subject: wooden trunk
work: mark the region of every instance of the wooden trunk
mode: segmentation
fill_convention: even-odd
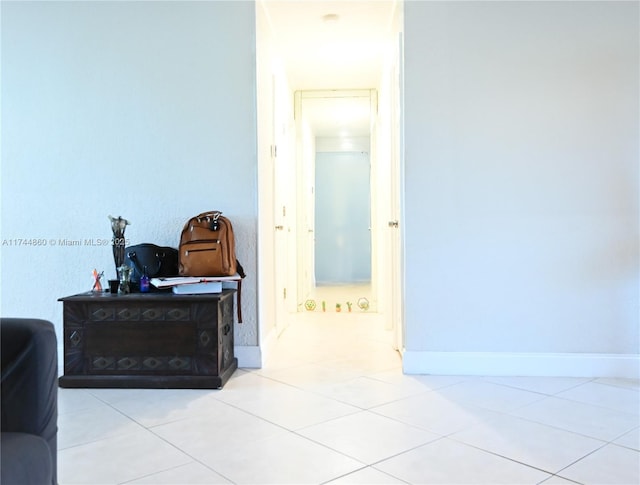
[[[94,293],[90,292],[59,299],[63,302],[64,375],[58,379],[60,387],[161,388],[221,388],[237,367],[237,360],[234,356],[233,307],[235,290],[226,290],[219,294],[178,295],[168,292],[136,293],[121,295],[106,292]]]

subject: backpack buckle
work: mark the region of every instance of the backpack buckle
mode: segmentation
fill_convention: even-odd
[[[210,222],[210,229],[213,231],[218,231],[219,229],[219,222],[218,220],[220,216],[220,213],[218,212],[214,214],[214,215]]]

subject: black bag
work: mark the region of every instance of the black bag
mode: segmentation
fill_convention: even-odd
[[[177,249],[169,247],[162,247],[149,243],[144,243],[125,248],[125,264],[132,268],[131,277],[131,283],[138,284],[145,268],[149,278],[178,276],[178,253]]]

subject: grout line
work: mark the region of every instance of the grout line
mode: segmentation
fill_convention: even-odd
[[[566,470],[572,466],[588,457],[601,450],[610,444],[606,442],[601,446],[587,454],[577,459],[571,463],[554,473],[557,475],[561,473],[562,471]]]

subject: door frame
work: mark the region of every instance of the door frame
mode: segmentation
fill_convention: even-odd
[[[294,100],[296,144],[296,158],[295,169],[297,211],[296,232],[296,246],[297,258],[295,262],[296,268],[291,273],[294,279],[289,286],[296,289],[296,311],[304,311],[302,304],[315,282],[315,252],[314,248],[315,230],[315,157],[317,152],[314,139],[309,139],[302,110],[303,99],[363,98],[369,98],[369,143],[367,147],[370,161],[370,185],[369,194],[371,211],[375,206],[375,200],[376,194],[373,183],[375,160],[375,132],[377,105],[377,91],[373,89],[337,89],[335,90],[299,90],[294,93]],[[371,237],[371,257],[372,291],[376,292],[376,263],[375,258],[377,243],[376,238]],[[373,211],[370,217],[373,218]]]

